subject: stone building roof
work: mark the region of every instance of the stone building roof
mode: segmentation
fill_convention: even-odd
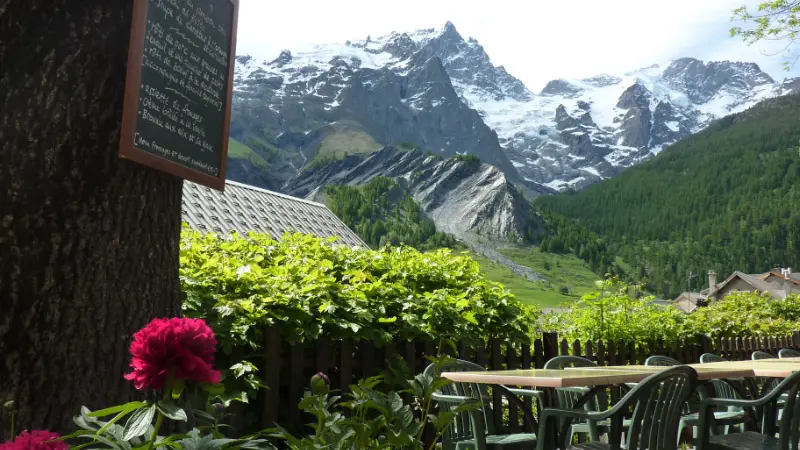
[[[226,181],[225,191],[222,192],[185,180],[183,185],[182,218],[189,226],[202,232],[212,232],[218,235],[226,235],[234,231],[244,235],[251,231],[270,235],[274,239],[279,240],[286,231],[295,231],[323,238],[337,236],[342,244],[350,246],[368,247],[365,242],[324,205],[247,185],[231,181]]]

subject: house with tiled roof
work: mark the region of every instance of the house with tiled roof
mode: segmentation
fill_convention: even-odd
[[[777,268],[768,272],[757,274],[748,274],[736,271],[723,281],[717,284],[716,273],[712,271],[708,273],[709,284],[707,288],[699,292],[684,292],[674,300],[675,305],[685,311],[690,312],[706,302],[722,298],[732,292],[760,292],[765,293],[776,299],[785,299],[788,295],[800,294],[800,273],[792,272],[792,268]]]
[[[246,236],[249,232],[264,233],[279,241],[286,231],[294,231],[322,238],[337,237],[340,244],[369,248],[366,243],[323,204],[270,191],[227,180],[224,193],[189,181],[183,181],[182,218],[189,226],[202,232],[210,232],[220,235],[227,235],[234,231]]]

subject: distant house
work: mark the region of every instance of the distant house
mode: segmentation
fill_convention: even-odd
[[[343,245],[369,248],[366,243],[323,204],[310,201],[227,180],[224,193],[189,181],[184,181],[182,204],[182,219],[191,227],[203,232],[212,232],[219,235],[226,235],[234,231],[244,235],[251,231],[270,235],[274,239],[279,240],[286,231],[294,231],[324,238],[336,236]]]
[[[698,301],[705,300],[705,296],[701,293],[693,292],[682,292],[673,302],[674,306],[686,312],[691,312],[695,310],[698,306]]]
[[[697,308],[698,304],[719,299],[732,292],[760,292],[765,293],[776,299],[783,299],[792,294],[800,294],[800,273],[792,272],[791,268],[777,268],[768,272],[759,274],[746,274],[737,270],[721,283],[717,283],[715,272],[708,272],[709,287],[699,292],[684,292],[673,301],[675,305],[686,312],[690,312]]]

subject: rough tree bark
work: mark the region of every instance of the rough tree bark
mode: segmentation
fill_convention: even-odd
[[[132,0],[0,0],[0,403],[13,398],[18,406],[17,430],[45,428],[62,431],[72,428],[71,417],[83,405],[96,409],[128,400],[133,391],[122,377],[130,360],[127,351],[132,334],[153,317],[178,313],[180,306],[178,255],[182,180],[117,158],[123,100]],[[8,415],[0,412],[0,430],[8,430]]]

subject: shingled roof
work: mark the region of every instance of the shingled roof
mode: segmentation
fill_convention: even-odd
[[[286,231],[295,231],[323,238],[336,236],[342,244],[367,248],[366,244],[334,214],[325,205],[227,180],[224,193],[189,181],[184,181],[182,205],[182,218],[191,227],[203,232],[212,232],[219,235],[226,235],[234,231],[244,235],[251,231],[270,235],[274,239],[279,240]]]

